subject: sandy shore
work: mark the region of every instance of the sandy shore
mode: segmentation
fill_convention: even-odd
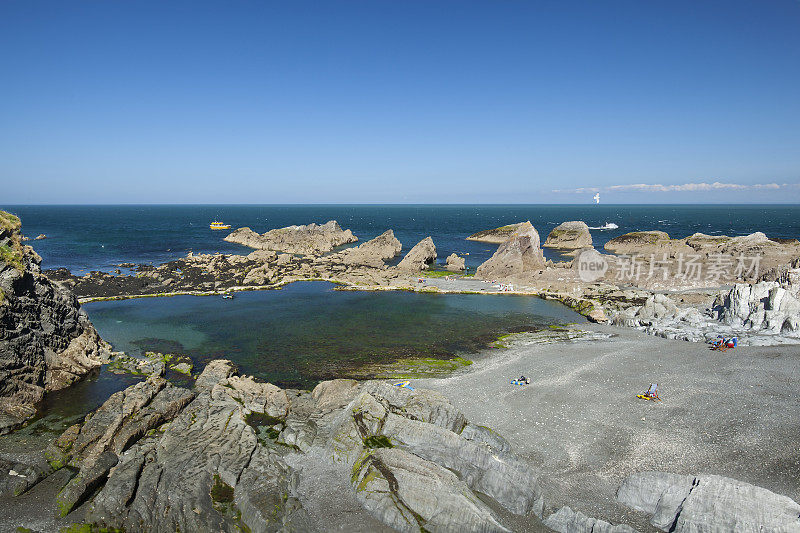
[[[587,324],[580,328],[612,337],[598,340],[577,340],[547,344],[527,344],[521,339],[506,349],[491,350],[467,371],[447,378],[415,380],[411,385],[437,390],[447,395],[473,422],[490,426],[504,436],[540,473],[548,513],[564,505],[613,523],[624,522],[642,531],[653,531],[644,515],[615,503],[616,490],[627,475],[640,471],[655,470],[686,474],[714,473],[753,483],[800,502],[800,346],[742,347],[723,353],[709,350],[706,345],[651,337],[635,330]],[[663,401],[658,403],[636,399],[636,394],[646,390],[650,382],[659,382]],[[522,374],[530,378],[530,386],[511,386],[509,380]],[[539,529],[531,519],[530,529]]]

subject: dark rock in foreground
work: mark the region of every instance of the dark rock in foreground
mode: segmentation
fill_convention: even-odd
[[[59,510],[65,515],[88,500],[85,520],[103,527],[123,528],[127,531],[327,531],[337,522],[353,531],[380,531],[388,527],[400,531],[451,531],[496,532],[509,531],[476,493],[486,495],[513,514],[542,513],[543,501],[537,480],[529,467],[508,449],[508,443],[489,430],[470,424],[445,396],[426,390],[413,391],[384,383],[337,380],[321,383],[311,392],[286,390],[236,374],[228,361],[211,361],[191,391],[176,387],[155,376],[115,394],[80,426],[71,427],[59,441],[62,463],[68,461],[78,472],[59,494]],[[335,518],[343,508],[347,516]]]
[[[109,345],[102,341],[72,292],[46,278],[40,270],[41,259],[30,246],[22,245],[19,219],[8,213],[0,211],[0,316],[0,434],[4,434],[35,414],[34,404],[40,400],[47,391],[59,390],[70,385],[101,365],[110,355]]]

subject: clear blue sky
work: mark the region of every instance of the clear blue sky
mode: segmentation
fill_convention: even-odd
[[[597,188],[604,202],[800,202],[800,0],[720,0],[384,1],[180,2],[3,0],[0,4],[0,178],[3,203],[165,203],[468,202],[589,202]]]

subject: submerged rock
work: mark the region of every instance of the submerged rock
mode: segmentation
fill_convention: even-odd
[[[574,250],[592,246],[592,238],[587,225],[581,221],[569,221],[559,225],[551,231],[543,245],[545,247]]]
[[[477,268],[476,277],[485,279],[490,278],[502,278],[544,268],[545,262],[540,243],[539,234],[529,221],[519,225],[505,242],[501,244],[491,258]]]

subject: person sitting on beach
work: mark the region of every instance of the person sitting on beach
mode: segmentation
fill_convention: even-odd
[[[528,384],[530,383],[529,379],[527,378],[523,375],[521,375],[518,381],[521,383]]]

